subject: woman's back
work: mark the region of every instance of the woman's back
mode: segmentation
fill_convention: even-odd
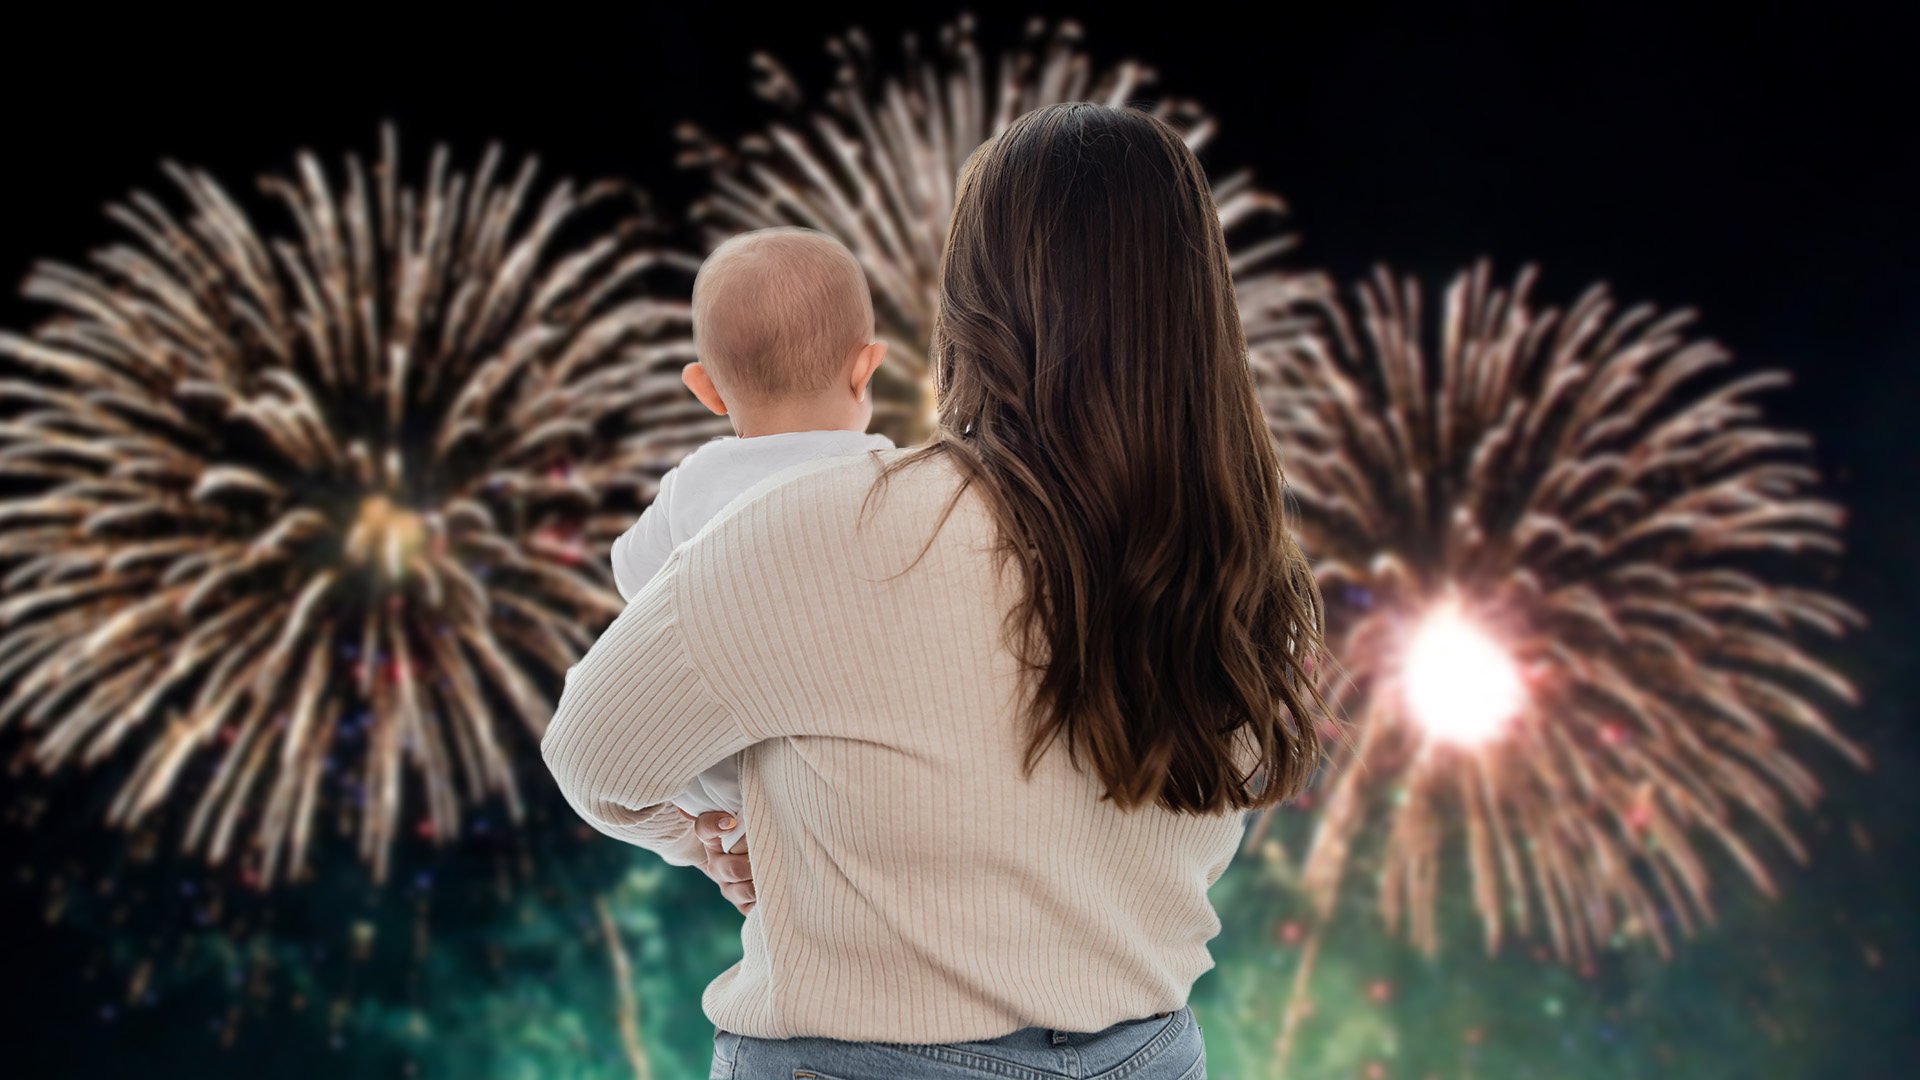
[[[1320,758],[1323,615],[1314,575],[1285,524],[1284,478],[1254,386],[1223,233],[1204,171],[1178,131],[1142,110],[1068,101],[1022,114],[971,154],[958,177],[928,351],[939,422],[924,447],[786,473],[736,502],[672,559],[577,666],[544,749],[574,807],[605,832],[706,867],[750,907],[743,960],[708,987],[705,1012],[716,1024],[715,1076],[899,1076],[897,1043],[968,1044],[960,1075],[1008,1075],[1014,1049],[1079,1073],[1077,1032],[1104,1070],[1184,1080],[1205,1076],[1204,1053],[1185,1001],[1220,925],[1205,896],[1236,850],[1244,811],[1275,805],[1303,788]],[[739,751],[752,865],[689,848],[686,823],[661,806],[689,777]]]
[[[1205,892],[1224,870],[1241,836],[1241,814],[1183,815],[1151,806],[1127,812],[1102,799],[1099,778],[1070,764],[1063,744],[1049,749],[1028,780],[1020,772],[1026,742],[1016,661],[1000,641],[1013,592],[996,555],[993,520],[972,490],[953,500],[959,472],[942,458],[910,465],[865,502],[880,465],[869,456],[805,465],[742,497],[678,553],[593,650],[633,635],[674,634],[685,667],[638,672],[630,693],[681,716],[721,711],[751,740],[739,759],[758,901],[743,925],[744,959],[712,982],[703,1004],[720,1028],[750,1036],[936,1042],[990,1038],[1027,1025],[1088,1032],[1156,1010],[1180,1009],[1195,978],[1213,965],[1205,945],[1220,929]],[[685,768],[658,758],[622,764],[600,780],[608,795],[626,806],[646,805],[652,776]],[[649,736],[575,737],[548,761],[561,769],[571,754],[630,759],[642,743],[673,757],[657,726]]]

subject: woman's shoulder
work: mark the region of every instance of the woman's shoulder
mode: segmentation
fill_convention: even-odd
[[[796,554],[817,553],[855,542],[862,551],[910,543],[917,552],[943,517],[969,518],[975,501],[962,489],[960,469],[944,454],[918,454],[915,448],[897,448],[811,460],[783,469],[740,493],[704,527],[689,545],[712,550],[748,545],[767,555],[790,549]]]

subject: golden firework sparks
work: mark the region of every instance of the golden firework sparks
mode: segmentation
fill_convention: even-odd
[[[1329,611],[1331,652],[1346,669],[1330,693],[1357,724],[1350,755],[1329,773],[1300,877],[1324,920],[1357,858],[1380,871],[1380,915],[1428,952],[1438,945],[1436,906],[1444,860],[1463,856],[1486,947],[1541,925],[1562,961],[1583,962],[1619,932],[1643,933],[1666,956],[1670,918],[1686,934],[1713,915],[1706,843],[1718,847],[1764,892],[1775,890],[1754,827],[1803,860],[1788,814],[1820,790],[1787,735],[1803,732],[1863,766],[1865,755],[1827,720],[1827,707],[1856,700],[1853,686],[1805,646],[1859,622],[1850,606],[1805,582],[1809,562],[1838,553],[1842,508],[1815,495],[1806,437],[1767,426],[1754,397],[1787,381],[1773,370],[1715,379],[1729,353],[1686,332],[1692,313],[1619,308],[1599,285],[1564,311],[1531,303],[1532,268],[1501,289],[1483,262],[1451,282],[1430,326],[1418,286],[1381,271],[1357,288],[1358,320],[1336,302],[1321,303],[1325,332],[1256,357],[1256,370]]]
[[[357,819],[359,850],[383,880],[412,775],[425,799],[414,830],[442,842],[458,834],[464,806],[499,797],[517,822],[524,811],[514,772],[552,713],[541,675],[565,671],[621,606],[601,554],[688,445],[725,430],[679,390],[677,370],[690,357],[685,300],[655,298],[646,279],[659,272],[684,278],[691,261],[649,248],[636,194],[618,184],[557,184],[538,196],[532,159],[507,176],[493,147],[471,176],[452,171],[441,147],[419,186],[403,184],[393,131],[370,170],[349,156],[342,185],[303,152],[295,177],[266,176],[261,187],[289,213],[289,228],[263,231],[209,175],[167,165],[188,204],[183,215],[142,191],[108,211],[132,236],[94,255],[91,268],[36,265],[23,291],[56,311],[28,335],[3,333],[0,530],[0,720],[34,730],[33,758],[48,772],[142,747],[108,814],[127,825],[176,800],[193,800],[183,844],[218,863],[249,833],[263,885],[303,869],[320,806],[335,802]]]
[[[763,52],[753,56],[759,95],[793,114],[730,147],[687,124],[681,163],[708,169],[714,189],[692,209],[710,247],[741,231],[780,225],[802,225],[836,235],[859,257],[872,287],[879,334],[891,347],[876,379],[875,428],[903,442],[919,441],[932,429],[933,393],[926,357],[936,298],[935,283],[949,224],[958,174],[971,152],[1028,110],[1058,101],[1140,104],[1156,73],[1140,61],[1125,61],[1100,71],[1081,49],[1078,23],[1029,21],[1022,44],[996,57],[984,57],[976,43],[972,18],[964,15],[939,31],[937,54],[925,56],[909,34],[897,72],[878,76],[869,41],[857,27],[828,42],[839,70],[821,108],[810,108],[798,82],[778,60]],[[1287,208],[1278,196],[1255,187],[1243,170],[1216,181],[1213,191],[1223,225],[1234,244],[1232,259],[1243,322],[1252,348],[1289,337],[1302,327],[1291,311],[1297,300],[1326,290],[1322,275],[1280,268],[1276,258],[1294,247],[1295,237],[1275,227]],[[1200,151],[1216,131],[1212,118],[1191,101],[1168,98],[1146,107],[1183,132],[1189,145]]]

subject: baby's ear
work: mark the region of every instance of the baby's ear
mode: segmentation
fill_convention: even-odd
[[[701,403],[717,415],[723,416],[727,415],[727,406],[717,388],[700,363],[693,362],[686,365],[682,371],[682,381]]]
[[[857,355],[851,373],[850,388],[857,400],[864,400],[869,382],[883,361],[887,346],[885,342],[877,341],[868,344]]]

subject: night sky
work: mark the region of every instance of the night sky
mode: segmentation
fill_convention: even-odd
[[[1182,2],[1130,21],[1096,6],[974,5],[983,45],[1013,40],[1028,14],[1078,17],[1096,60],[1144,59],[1160,73],[1152,89],[1198,100],[1221,125],[1202,158],[1216,176],[1243,168],[1288,200],[1301,245],[1291,259],[1351,281],[1382,261],[1436,284],[1481,255],[1493,257],[1496,278],[1538,262],[1537,300],[1564,303],[1600,279],[1623,301],[1698,309],[1697,331],[1729,345],[1744,370],[1784,366],[1795,385],[1768,398],[1770,418],[1813,434],[1828,492],[1849,508],[1848,555],[1835,587],[1870,617],[1839,659],[1868,702],[1837,719],[1874,756],[1874,771],[1856,774],[1831,755],[1814,762],[1839,810],[1873,834],[1871,919],[1902,923],[1914,913],[1920,748],[1911,720],[1916,685],[1911,660],[1920,583],[1909,562],[1920,533],[1913,418],[1920,415],[1916,170],[1910,36],[1867,10],[1832,4],[1683,13],[1668,5],[1346,3],[1237,9]],[[14,292],[37,257],[74,261],[118,233],[99,211],[135,186],[168,193],[161,158],[202,166],[251,198],[249,177],[290,166],[295,150],[374,155],[381,120],[396,121],[412,171],[439,140],[469,163],[489,140],[540,157],[545,178],[624,176],[646,189],[669,221],[703,188],[703,176],[674,166],[675,126],[688,119],[723,137],[759,128],[774,111],[750,92],[749,53],[774,50],[810,88],[824,85],[824,38],[858,23],[888,71],[903,30],[930,33],[960,7],[790,5],[764,16],[724,4],[594,6],[552,2],[418,10],[406,5],[327,4],[187,14],[164,5],[121,14],[78,4],[13,14],[0,79],[11,115],[3,184],[10,223],[0,235],[0,325],[23,331],[38,313]],[[78,948],[43,927],[31,888],[8,890],[8,1043],[81,1037],[91,997],[56,978],[54,992],[32,992]],[[1812,867],[1782,871],[1785,890],[1858,907],[1861,872],[1828,874],[1829,854],[1816,850]],[[1914,991],[1914,937],[1909,930],[1885,943],[1877,997]],[[45,857],[44,847],[6,830],[7,867]],[[29,1061],[73,1060],[42,1045]]]

